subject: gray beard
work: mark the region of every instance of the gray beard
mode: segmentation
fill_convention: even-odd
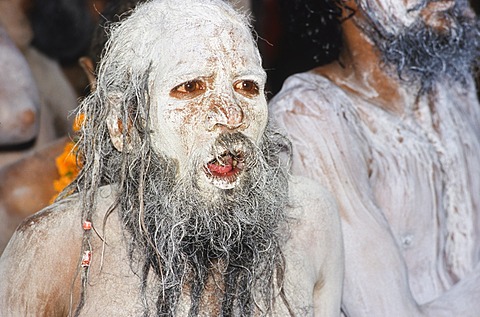
[[[161,291],[157,299],[156,310],[158,316],[176,316],[182,290],[189,289],[191,303],[189,316],[196,316],[201,308],[204,288],[208,279],[220,263],[222,280],[221,302],[221,316],[251,316],[258,301],[265,311],[271,310],[275,283],[282,283],[275,274],[282,274],[284,267],[281,247],[286,237],[286,207],[288,198],[288,186],[286,170],[280,163],[279,153],[285,145],[277,142],[274,135],[266,132],[260,150],[240,133],[222,135],[220,142],[227,146],[240,142],[245,143],[245,162],[247,166],[238,185],[229,190],[216,189],[219,193],[214,200],[201,190],[197,182],[200,178],[202,158],[192,158],[189,176],[178,180],[176,164],[170,159],[151,154],[150,167],[145,174],[144,206],[142,210],[138,200],[129,199],[132,195],[122,194],[123,221],[134,239],[130,249],[132,257],[144,261],[143,274],[143,292],[145,292],[147,276],[152,270],[159,278]],[[135,176],[125,188],[139,188]],[[138,226],[138,219],[142,220],[142,225]],[[136,193],[138,198],[143,193]]]
[[[386,34],[377,28],[371,28],[370,33],[380,51],[385,64],[395,67],[397,74],[402,80],[411,82],[415,84],[420,84],[420,92],[429,92],[439,82],[445,80],[462,85],[471,78],[474,70],[478,65],[478,59],[480,55],[480,21],[463,16],[459,8],[454,7],[449,14],[450,18],[454,21],[454,26],[445,32],[440,32],[419,22],[404,30],[401,34],[393,35]]]

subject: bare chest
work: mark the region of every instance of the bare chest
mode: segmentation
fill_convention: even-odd
[[[225,289],[229,279],[217,272],[211,272],[202,288],[200,300],[196,298],[190,286],[184,285],[178,289],[178,294],[163,285],[160,277],[150,271],[144,280],[143,265],[131,265],[123,245],[110,244],[102,254],[92,257],[92,263],[90,268],[88,285],[86,289],[86,300],[79,316],[156,316],[158,310],[164,310],[166,306],[176,306],[173,316],[191,316],[191,311],[198,311],[198,317],[229,315],[234,316],[245,316],[244,312],[235,307],[227,313],[223,309],[228,299],[225,295]],[[303,259],[286,254],[286,275],[284,280],[285,294],[281,294],[275,283],[271,293],[273,297],[272,306],[273,316],[289,316],[287,305],[299,316],[313,316],[313,292],[315,281],[301,266],[308,264],[308,259]],[[253,310],[253,316],[264,316],[266,309],[259,298],[264,294],[259,290],[253,289],[254,300],[252,304]],[[275,272],[274,276],[275,280],[277,276]],[[243,291],[240,287],[239,292]]]

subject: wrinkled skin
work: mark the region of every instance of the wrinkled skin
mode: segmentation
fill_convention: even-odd
[[[373,3],[367,18],[360,9],[355,16],[342,23],[344,49],[338,61],[289,78],[280,93],[272,100],[271,107],[275,119],[283,126],[294,144],[293,172],[323,182],[339,202],[344,237],[346,270],[342,306],[345,316],[478,316],[480,293],[480,267],[479,260],[480,236],[479,210],[480,172],[480,108],[471,74],[467,74],[463,85],[446,77],[437,78],[431,90],[419,94],[422,83],[403,81],[393,69],[383,66],[381,55],[364,27],[372,16],[378,24],[391,32],[400,30],[416,19],[424,19],[427,25],[441,31],[452,27],[452,20],[443,14],[452,3],[441,1],[406,12],[413,1],[374,0],[359,1],[361,8]],[[404,8],[391,15],[388,8]],[[347,4],[355,10],[356,4],[351,1]]]
[[[177,178],[191,176],[185,173],[190,154],[194,152],[205,158],[207,169],[222,169],[208,165],[214,140],[221,133],[243,132],[255,146],[259,146],[267,123],[267,107],[264,94],[265,75],[257,49],[246,25],[225,9],[200,10],[201,6],[207,4],[213,9],[224,5],[215,1],[189,1],[180,3],[173,1],[153,1],[127,19],[120,28],[130,25],[132,32],[129,37],[119,37],[112,41],[107,59],[116,53],[142,51],[142,57],[134,61],[127,56],[123,62],[133,69],[144,66],[150,71],[148,83],[150,110],[148,136],[152,141],[151,149],[156,153],[168,157],[177,162],[178,170]],[[82,197],[85,193],[81,192],[56,203],[25,220],[11,239],[0,260],[0,315],[34,315],[63,316],[74,310],[80,300],[81,288],[79,270],[83,233],[81,222],[83,213]],[[282,251],[285,257],[284,287],[292,311],[299,316],[339,316],[343,275],[343,250],[336,204],[324,189],[310,180],[291,176],[289,180],[288,205],[285,211],[289,220]],[[140,295],[141,274],[136,271],[143,262],[132,261],[128,254],[127,244],[131,237],[119,218],[116,183],[99,188],[91,220],[100,235],[92,234],[89,242],[93,251],[92,263],[88,271],[87,295],[80,315],[130,316],[143,314],[144,308]],[[138,133],[133,125],[121,122],[115,91],[108,100],[111,110],[101,128],[108,129],[112,143],[120,152],[137,151]],[[216,193],[212,199],[227,199],[226,190],[238,184],[225,178],[218,183],[208,181],[208,174],[203,172],[192,175],[199,175],[198,183],[203,197]],[[213,279],[204,290],[209,295],[200,315],[205,316],[210,312],[218,311],[218,290]],[[149,275],[146,287],[146,301],[152,308],[162,283],[157,275]],[[183,290],[177,316],[187,316],[189,304],[188,290]],[[287,316],[288,312],[283,301],[278,297],[273,306],[274,315]],[[109,68],[100,66],[96,96],[105,88],[102,76],[108,73]],[[155,45],[147,50],[134,42],[144,43],[142,36]],[[195,26],[195,36],[190,35],[192,27],[178,27],[179,20]],[[151,21],[161,21],[158,16],[168,19],[161,27]],[[171,54],[172,44],[181,54]],[[137,21],[147,28],[139,27],[131,21]],[[172,38],[178,38],[181,43],[172,42]],[[218,33],[216,37],[211,36],[212,30]]]
[[[205,164],[214,159],[211,152],[212,142],[221,132],[239,132],[259,143],[267,121],[267,105],[263,90],[266,80],[256,48],[251,45],[248,33],[233,39],[229,35],[246,33],[244,29],[222,25],[212,27],[208,25],[202,28],[203,34],[214,35],[203,40],[192,50],[187,46],[179,45],[181,41],[198,42],[198,35],[186,32],[175,37],[180,42],[174,44],[175,50],[169,51],[166,59],[156,67],[163,70],[160,74],[171,74],[167,76],[158,76],[153,79],[154,92],[152,96],[153,103],[151,111],[153,120],[158,123],[152,130],[153,149],[159,153],[163,152],[168,156],[177,159],[179,163],[180,177],[184,177],[188,167],[183,165],[191,155],[200,152]],[[187,70],[181,67],[171,65],[182,65],[191,60],[197,60],[200,55],[207,63],[196,63]],[[219,180],[216,185],[226,189],[234,186]]]

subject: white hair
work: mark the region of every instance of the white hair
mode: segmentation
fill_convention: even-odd
[[[80,111],[85,115],[79,151],[84,166],[77,180],[72,186],[83,193],[83,220],[90,220],[95,206],[95,193],[100,186],[108,184],[117,184],[118,194],[118,203],[125,227],[135,239],[128,251],[144,251],[146,272],[164,270],[163,286],[170,295],[164,298],[159,295],[156,309],[158,314],[175,315],[178,299],[178,281],[182,281],[185,274],[178,269],[182,255],[173,254],[172,250],[177,250],[177,244],[172,245],[166,240],[190,245],[186,239],[192,236],[198,237],[199,228],[206,232],[210,242],[210,231],[221,237],[232,228],[241,228],[240,241],[223,241],[219,238],[205,248],[217,256],[217,249],[228,249],[219,246],[232,244],[240,250],[248,250],[251,254],[222,253],[230,274],[226,276],[225,302],[221,307],[226,312],[233,310],[242,312],[242,316],[253,315],[254,299],[253,289],[258,290],[264,313],[271,312],[274,282],[281,288],[284,263],[281,247],[284,240],[283,231],[286,220],[285,208],[288,198],[288,180],[287,167],[279,160],[279,152],[289,148],[289,142],[267,128],[260,146],[251,143],[252,163],[262,161],[244,173],[251,182],[225,194],[225,202],[212,202],[206,196],[205,213],[196,212],[201,204],[195,201],[185,206],[185,199],[177,198],[194,191],[196,175],[190,174],[190,184],[178,182],[174,163],[151,150],[149,112],[151,85],[149,75],[163,71],[156,66],[169,39],[184,33],[178,31],[186,29],[195,32],[200,24],[204,33],[211,26],[218,30],[225,30],[224,26],[234,26],[236,31],[247,32],[254,42],[246,16],[235,11],[230,5],[219,0],[152,0],[134,9],[131,15],[113,27],[99,69],[97,89],[83,101]],[[117,151],[111,141],[106,122],[110,114],[114,107],[123,126],[123,142],[129,142],[132,150]],[[162,215],[172,218],[171,227],[179,227],[177,223],[185,223],[185,228],[193,228],[195,233],[186,237],[182,234],[175,239],[171,239],[168,234],[177,232],[162,224],[168,223]],[[207,218],[209,214],[222,215],[233,220],[229,222],[221,220],[217,222],[224,225],[224,231],[207,226],[213,221]],[[75,314],[79,314],[84,304],[88,275],[88,267],[82,274],[82,295]],[[195,278],[186,281],[197,289],[195,293],[201,299],[203,281]],[[199,217],[206,218],[204,227],[191,226],[185,217],[189,215],[199,215],[191,221],[196,224]],[[176,210],[188,210],[193,208],[195,212],[178,214],[178,219],[173,218],[175,211],[171,206],[177,200],[180,207]],[[82,251],[89,250],[89,232],[85,232]],[[239,138],[226,142],[250,142],[240,134],[226,136]],[[208,263],[198,262],[199,272],[208,272]],[[190,309],[194,316],[198,308],[198,300],[192,302]],[[247,261],[241,265],[233,264],[229,258]],[[254,58],[261,58],[256,50]],[[142,220],[143,226],[138,225],[138,219]],[[214,212],[220,209],[231,212]],[[157,192],[164,187],[163,193]],[[190,61],[186,67],[196,61]],[[145,307],[147,313],[151,308]]]
[[[147,71],[157,60],[162,58],[162,52],[170,48],[159,46],[178,36],[179,30],[190,30],[194,33],[200,25],[207,25],[220,26],[233,24],[252,38],[252,42],[256,46],[252,33],[252,28],[248,18],[245,14],[235,10],[229,3],[219,0],[187,0],[183,1],[173,0],[151,0],[135,8],[131,15],[125,21],[112,25],[109,39],[106,45],[106,53],[103,57],[99,69],[99,82],[109,77],[112,82],[106,84],[116,86],[121,78],[111,78],[108,74],[129,73],[139,74]],[[201,33],[198,37],[208,37],[213,35]],[[258,50],[256,58],[261,63],[261,58]]]

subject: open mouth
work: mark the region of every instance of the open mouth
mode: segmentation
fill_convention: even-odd
[[[239,177],[244,168],[244,156],[243,152],[239,151],[232,152],[226,149],[221,155],[217,155],[214,159],[210,160],[204,167],[205,173],[209,181],[215,186],[222,189],[230,189],[236,186],[237,182],[238,184]]]

